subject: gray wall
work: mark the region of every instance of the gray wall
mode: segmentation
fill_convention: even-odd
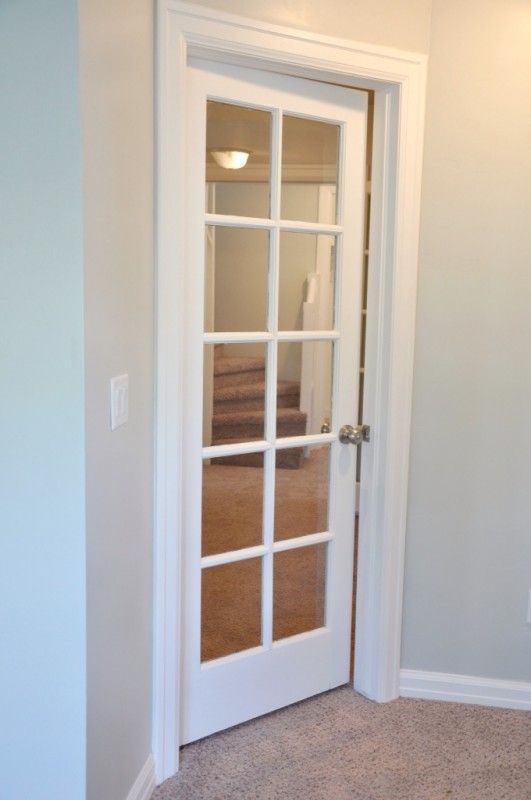
[[[151,750],[152,573],[153,393],[153,122],[153,15],[151,0],[80,0],[81,91],[83,128],[87,478],[87,594],[88,699],[87,800],[124,800]],[[130,422],[111,433],[109,423],[109,378],[125,372],[130,376]]]
[[[531,681],[531,626],[525,623],[527,593],[531,580],[531,5],[521,0],[434,0],[433,6],[423,190],[418,315],[403,641],[403,667]]]
[[[259,320],[265,322],[269,248],[268,237],[261,231],[242,229],[236,235],[231,229],[216,229],[215,242],[216,281],[215,286],[215,330],[255,330]],[[302,324],[302,306],[305,294],[307,273],[316,269],[316,237],[286,233],[280,236],[280,295],[279,326],[281,330],[295,329]],[[216,184],[216,213],[234,213],[235,195],[250,216],[260,216],[264,185],[234,181]],[[308,183],[302,184],[290,183],[283,186],[283,200],[286,218],[295,219],[302,213],[305,219],[318,218],[318,185]],[[300,381],[301,361],[301,345],[284,343],[279,350],[278,375],[280,379]],[[231,345],[231,354],[250,355],[253,351],[253,345]],[[261,344],[254,348],[254,355],[263,356],[265,347]],[[246,302],[240,303],[242,291]]]
[[[78,82],[78,43],[76,3],[71,0],[36,3],[29,0],[4,0],[0,5],[0,197],[1,201],[0,280],[0,454],[0,795],[3,800],[82,800],[85,795],[85,622],[83,316],[80,137]]]

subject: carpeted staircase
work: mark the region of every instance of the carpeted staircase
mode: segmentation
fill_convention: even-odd
[[[263,439],[264,434],[265,361],[264,357],[225,357],[222,347],[216,347],[214,362],[214,396],[212,430],[212,444],[217,445]],[[306,431],[306,414],[299,409],[300,395],[300,386],[297,382],[279,381],[277,387],[277,437],[305,435]],[[300,467],[304,456],[303,447],[277,451],[276,462],[277,467],[295,469]],[[262,454],[246,454],[223,459],[219,459],[217,463],[224,463],[241,466],[262,466]]]

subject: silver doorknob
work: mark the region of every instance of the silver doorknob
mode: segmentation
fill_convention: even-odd
[[[360,425],[356,426],[348,425],[341,426],[339,433],[339,440],[344,444],[360,445],[363,441],[370,442],[370,426],[366,425]]]

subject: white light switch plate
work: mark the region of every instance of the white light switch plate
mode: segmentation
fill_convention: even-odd
[[[528,599],[527,618],[527,623],[531,623],[531,589],[529,589],[528,592]]]
[[[111,430],[114,430],[128,421],[129,401],[129,389],[128,374],[113,377],[110,382],[110,412]]]

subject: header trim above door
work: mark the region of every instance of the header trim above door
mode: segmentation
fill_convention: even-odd
[[[375,104],[368,301],[364,417],[371,426],[372,441],[364,451],[362,468],[356,626],[355,688],[376,701],[391,700],[399,694],[402,599],[415,320],[425,84],[427,59],[423,55],[333,38],[243,18],[174,0],[159,0],[157,35],[157,391],[156,450],[154,677],[153,745],[158,783],[177,771],[179,739],[180,617],[182,430],[182,392],[185,385],[181,345],[184,337],[182,284],[186,257],[182,222],[187,200],[184,186],[186,71],[190,56],[375,91]]]

